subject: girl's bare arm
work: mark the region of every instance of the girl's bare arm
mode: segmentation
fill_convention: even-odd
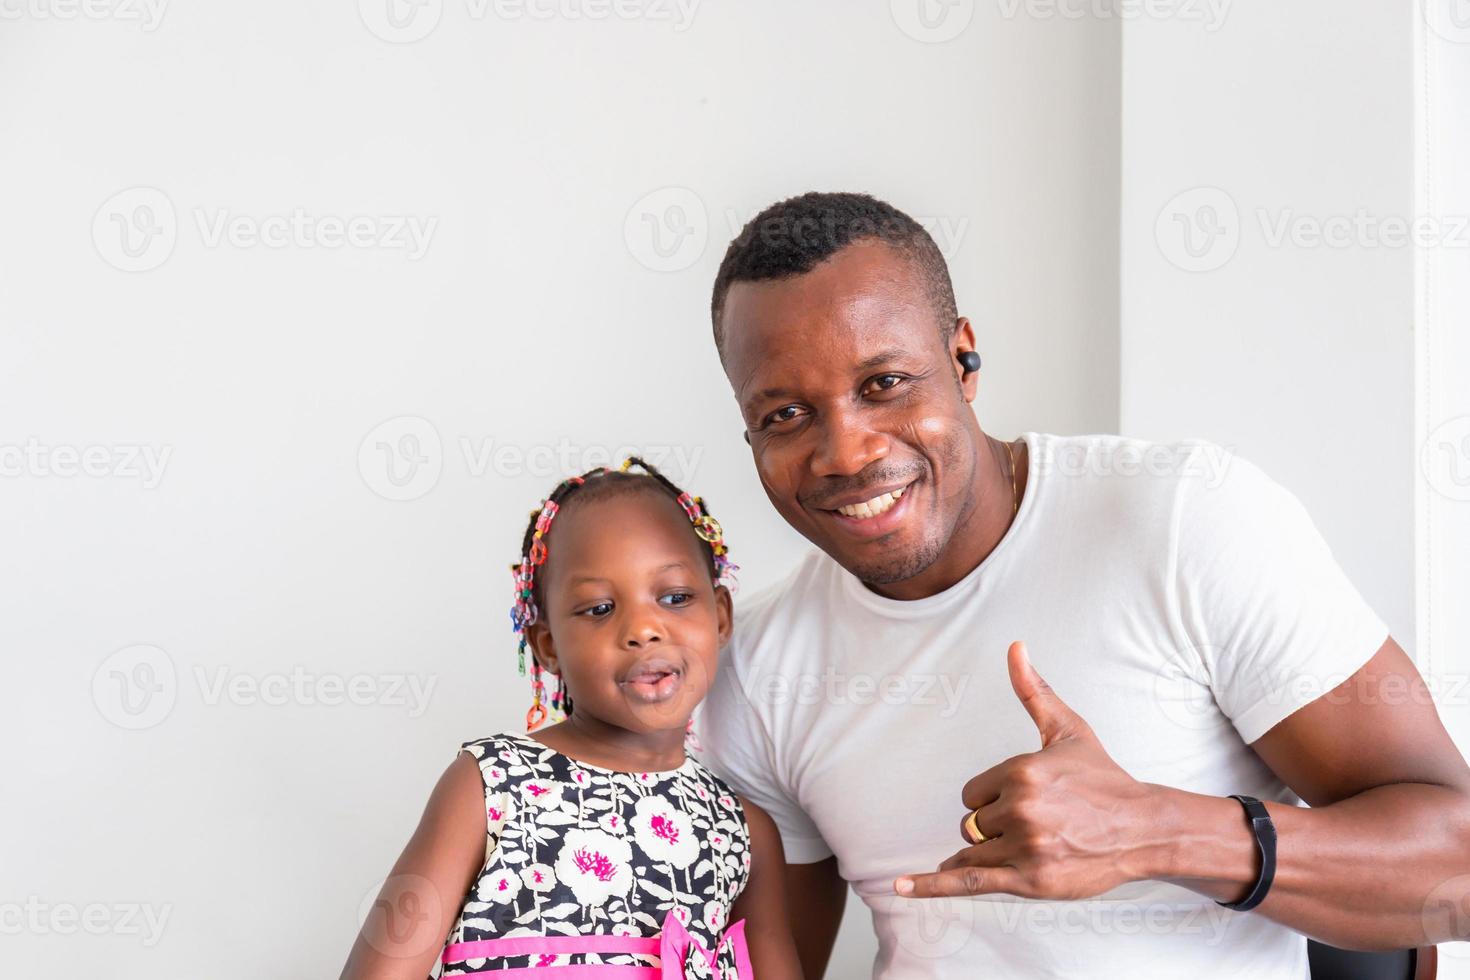
[[[747,800],[740,798],[750,833],[752,864],[746,887],[735,902],[730,915],[731,922],[746,919],[745,933],[756,980],[802,980],[802,971],[788,923],[784,882],[785,862],[784,851],[777,828],[765,812]]]
[[[422,980],[429,975],[469,888],[484,863],[487,831],[481,777],[475,760],[462,753],[446,770],[433,791],[417,828],[392,870],[363,925],[340,976],[341,980]]]

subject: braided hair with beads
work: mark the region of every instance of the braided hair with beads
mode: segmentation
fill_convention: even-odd
[[[707,547],[712,578],[732,591],[736,590],[738,566],[730,560],[720,524],[709,512],[703,498],[694,496],[681,489],[650,464],[635,455],[626,459],[617,470],[598,468],[562,481],[532,514],[523,537],[520,560],[511,566],[514,583],[514,601],[510,613],[513,631],[519,635],[518,647],[519,673],[526,675],[527,629],[539,620],[541,604],[536,574],[549,555],[547,540],[553,521],[566,501],[584,488],[603,480],[648,480],[678,504],[689,519],[697,536]],[[527,715],[527,731],[534,730],[547,720],[546,684],[540,663],[533,656],[532,671],[533,704]],[[563,718],[572,712],[572,704],[559,679],[548,698],[552,715]],[[636,466],[642,473],[630,472]]]

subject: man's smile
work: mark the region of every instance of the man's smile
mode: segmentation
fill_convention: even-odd
[[[912,491],[919,481],[915,481],[886,488],[861,490],[844,498],[838,498],[818,510],[846,535],[867,539],[879,537],[892,532],[904,521],[912,507]]]

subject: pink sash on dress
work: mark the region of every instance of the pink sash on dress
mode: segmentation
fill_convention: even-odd
[[[660,937],[632,937],[604,934],[580,936],[530,936],[482,940],[449,945],[441,958],[445,964],[492,957],[529,956],[579,953],[658,955],[661,967],[596,964],[582,964],[489,970],[451,976],[450,980],[477,978],[506,980],[687,980],[684,968],[688,951],[692,947],[709,963],[711,976],[718,980],[754,980],[744,932],[745,919],[730,925],[720,939],[716,950],[710,951],[692,936],[672,910],[665,917]],[[719,974],[718,955],[728,944],[732,949],[736,965],[735,976]]]

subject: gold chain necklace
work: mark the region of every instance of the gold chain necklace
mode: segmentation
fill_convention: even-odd
[[[1017,476],[1015,466],[1014,454],[1011,442],[1006,442],[1006,447],[1010,471],[1010,475],[1013,493],[1013,518],[1018,512],[1019,502],[1019,498]]]

